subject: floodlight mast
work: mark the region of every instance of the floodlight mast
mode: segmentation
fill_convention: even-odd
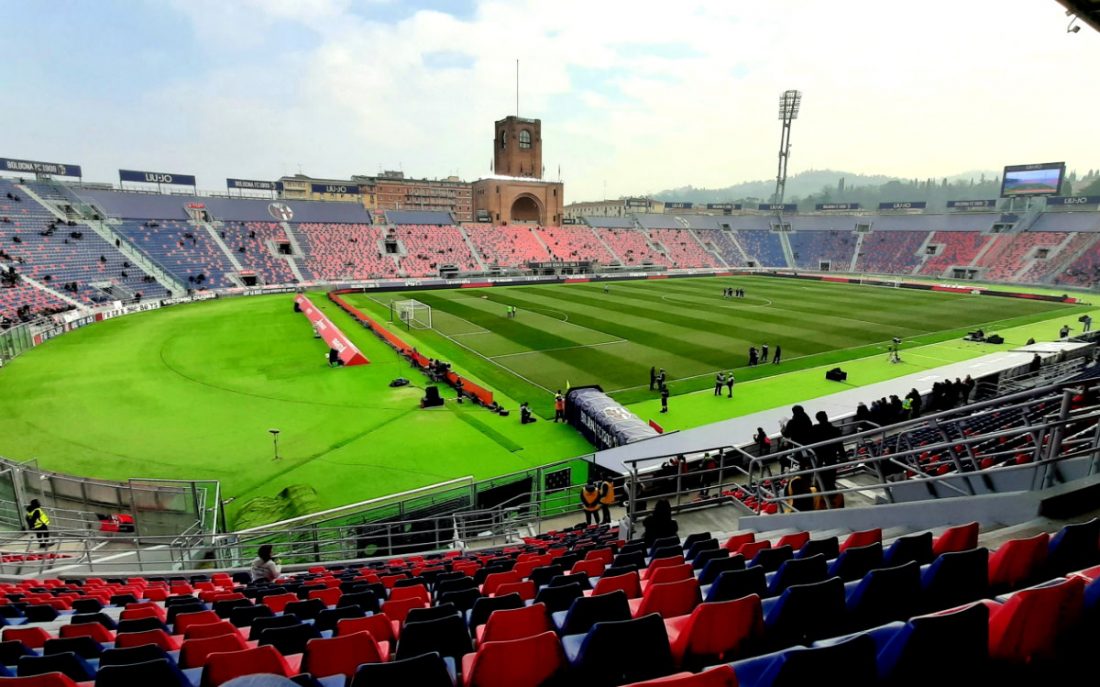
[[[799,90],[786,90],[780,97],[779,104],[778,117],[782,123],[778,168],[775,192],[773,202],[782,205],[784,200],[788,161],[790,152],[790,131],[793,120],[797,118],[799,112],[802,94]]]

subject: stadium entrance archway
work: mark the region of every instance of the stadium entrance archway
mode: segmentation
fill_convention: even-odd
[[[510,222],[542,222],[542,209],[539,202],[534,196],[527,194],[523,194],[516,198],[511,206],[510,217]]]

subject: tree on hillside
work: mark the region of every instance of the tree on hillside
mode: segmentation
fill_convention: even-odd
[[[1078,191],[1078,195],[1091,196],[1096,195],[1100,195],[1100,177],[1097,177]]]

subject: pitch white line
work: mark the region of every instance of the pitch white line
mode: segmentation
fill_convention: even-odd
[[[546,349],[533,350],[490,356],[493,359],[528,355],[558,351],[588,348],[627,343],[631,342],[623,338],[618,340],[589,344],[584,344]]]
[[[762,304],[758,303],[750,303],[742,304],[713,306],[709,303],[701,301],[687,300],[681,300],[691,298],[687,296],[677,296],[661,295],[661,299],[671,303],[686,305],[718,307],[730,309],[740,308],[763,307],[769,307],[774,304],[770,299],[762,298],[766,302]],[[705,299],[710,297],[701,297]]]

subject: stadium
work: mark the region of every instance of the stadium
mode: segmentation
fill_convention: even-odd
[[[137,153],[80,136],[91,162],[65,163],[50,135],[20,139],[0,166],[0,685],[343,686],[734,685],[906,685],[1081,680],[1100,632],[1100,375],[1093,318],[1100,318],[1100,176],[1085,161],[1025,162],[1008,139],[996,141],[996,173],[859,187],[840,180],[806,192],[790,140],[813,113],[814,92],[779,89],[779,167],[766,192],[681,188],[641,193],[636,170],[620,167],[622,197],[597,199],[595,176],[547,175],[552,155],[583,163],[568,137],[590,142],[569,122],[520,116],[520,62],[515,63],[516,112],[461,134],[476,139],[492,128],[490,174],[421,178],[398,171],[316,177],[267,164],[266,179],[227,176],[258,167],[211,146],[203,174],[177,173],[193,151]],[[1069,20],[1065,41],[1096,41],[1100,12],[1095,2],[1060,2],[1035,15]],[[754,133],[772,135],[777,121],[771,111]],[[408,22],[447,15],[419,9]],[[383,107],[418,117],[408,102]],[[430,148],[413,137],[398,147]]]

